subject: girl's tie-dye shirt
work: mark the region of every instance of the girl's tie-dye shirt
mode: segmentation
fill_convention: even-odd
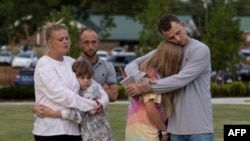
[[[167,118],[166,117],[163,113],[161,108],[159,104],[161,100],[161,94],[154,94],[150,93],[152,94],[146,94],[141,96],[137,96],[132,98],[128,108],[128,112],[126,128],[126,133],[125,137],[126,141],[159,141],[158,133],[158,129],[156,127],[150,120],[147,115],[144,102],[146,102],[150,100],[151,98],[156,104],[157,108],[162,115],[164,121],[166,121]]]

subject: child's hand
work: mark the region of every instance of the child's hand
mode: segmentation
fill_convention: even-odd
[[[95,111],[97,110],[93,109],[89,111],[88,110],[89,114],[95,114],[97,112]]]
[[[100,113],[103,112],[103,107],[101,103],[97,101],[96,101],[98,105],[97,110],[96,108],[96,113]]]

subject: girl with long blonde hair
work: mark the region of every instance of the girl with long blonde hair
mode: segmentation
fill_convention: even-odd
[[[166,141],[170,138],[168,138],[166,121],[167,121],[167,116],[171,114],[175,105],[176,97],[176,91],[173,91],[163,95],[159,94],[148,93],[138,96],[132,97],[130,104],[128,108],[128,114],[126,128],[126,141],[142,140],[149,141]],[[150,81],[155,81],[153,80],[158,79],[161,77],[166,77],[178,73],[180,63],[182,59],[182,48],[179,46],[171,44],[166,41],[162,41],[158,46],[156,50],[152,56],[148,59],[143,62],[140,66],[140,70],[146,72],[148,77]]]
[[[152,69],[156,70],[155,71],[161,78],[170,76],[171,75],[176,74],[178,73],[183,54],[182,52],[182,48],[180,46],[172,44],[166,41],[162,41],[154,54],[151,58],[149,58],[140,65],[140,69],[145,72],[150,76],[151,72],[152,74]],[[171,113],[175,104],[176,100],[176,94],[178,90],[175,90],[162,95],[161,101],[161,105],[162,105],[165,111],[167,116],[169,116]]]

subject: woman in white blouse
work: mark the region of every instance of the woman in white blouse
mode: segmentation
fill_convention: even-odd
[[[102,89],[100,89],[102,96],[101,98],[97,100],[98,102],[92,100],[86,99],[78,95],[80,87],[75,75],[72,70],[72,65],[75,60],[69,56],[65,56],[70,48],[70,39],[68,33],[67,27],[59,22],[55,22],[51,23],[49,22],[43,26],[43,31],[45,44],[48,49],[47,54],[41,57],[36,65],[34,78],[35,80],[35,94],[36,104],[38,104],[51,107],[54,110],[61,110],[67,108],[75,108],[81,111],[88,111],[92,109],[99,110],[106,107],[109,101],[106,92]],[[81,138],[78,124],[75,123],[68,120],[64,120],[57,118],[40,118],[35,115],[35,119],[33,132],[35,141],[81,141]]]

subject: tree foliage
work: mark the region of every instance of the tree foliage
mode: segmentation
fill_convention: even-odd
[[[163,39],[157,30],[157,20],[165,13],[169,12],[180,15],[192,15],[193,18],[201,33],[206,34],[204,29],[205,21],[205,12],[203,0],[189,0],[184,2],[179,0],[157,0],[157,2],[153,0],[94,0],[45,0],[0,0],[0,18],[2,19],[0,22],[0,44],[7,44],[10,42],[17,42],[21,39],[25,39],[34,33],[37,32],[43,23],[49,20],[64,18],[65,25],[69,25],[70,20],[76,19],[77,20],[86,20],[90,13],[101,14],[105,16],[100,27],[102,35],[109,36],[108,31],[115,26],[110,15],[126,15],[140,21],[143,25],[143,30],[140,34],[140,42],[139,51],[141,55],[157,47],[159,41]],[[218,47],[211,50],[217,57],[216,49],[221,46],[226,46],[225,51],[231,52],[236,51],[234,47],[238,46],[238,42],[240,37],[238,33],[233,33],[234,29],[236,31],[238,24],[236,21],[230,21],[231,17],[237,15],[249,15],[250,0],[228,0],[230,3],[226,5],[221,3],[221,9],[218,5],[218,1],[225,1],[223,0],[210,0],[213,1],[211,7],[208,7],[207,12],[211,14],[209,20],[211,28],[208,28],[209,32],[206,38],[207,43],[212,47]],[[74,56],[78,53],[77,42],[78,35],[77,34],[76,29],[69,27],[72,42],[72,46],[75,50],[71,50],[70,55]],[[230,60],[229,55],[225,55],[225,60]],[[218,69],[216,66],[226,67],[223,65],[215,65],[214,68]],[[24,24],[28,25],[28,29],[23,26]],[[234,7],[237,13],[231,8]],[[220,21],[217,24],[216,20]],[[234,39],[235,42],[230,41]],[[215,40],[214,37],[218,37]]]
[[[106,36],[109,36],[108,30],[115,26],[112,19],[110,15],[116,14],[120,14],[127,15],[133,17],[137,14],[134,14],[142,9],[144,5],[141,3],[145,0],[115,0],[117,1],[109,0],[94,0],[54,0],[35,0],[37,1],[29,0],[0,0],[0,18],[5,20],[0,20],[0,44],[19,43],[20,39],[29,39],[29,36],[39,31],[42,25],[47,21],[56,21],[63,18],[63,22],[67,25],[69,29],[69,34],[71,35],[72,45],[71,49],[69,53],[71,56],[75,57],[79,55],[79,48],[77,47],[78,29],[69,24],[72,20],[86,20],[90,13],[102,14],[105,18],[102,20],[101,29],[101,33]]]
[[[138,14],[138,18],[139,20],[142,24],[143,25],[143,29],[140,34],[140,45],[139,45],[137,54],[140,55],[142,55],[156,48],[160,42],[163,39],[157,28],[157,23],[160,17],[164,14],[169,12],[169,5],[171,5],[172,1],[168,0],[169,1],[163,0],[159,0],[156,2],[153,0],[147,0],[147,4],[145,8],[142,12]]]
[[[250,0],[227,0],[230,1],[231,6],[236,10],[238,16],[249,16],[250,14]]]
[[[52,0],[54,1],[48,0],[0,0],[0,18],[5,19],[0,21],[0,31],[1,35],[0,39],[2,43],[14,42],[18,42],[20,38],[21,39],[27,39],[29,35],[34,34],[43,23],[49,19],[51,19],[51,13],[56,12],[61,12],[63,9],[63,7],[71,7],[71,11],[67,11],[72,14],[72,18],[77,19],[81,18],[86,19],[88,18],[90,12],[105,15],[106,18],[103,21],[103,28],[109,27],[110,25],[113,26],[111,21],[108,16],[112,14],[120,14],[127,15],[133,17],[135,16],[137,12],[144,8],[142,2],[145,0],[115,0],[117,1],[111,0],[94,0],[96,1],[90,0]],[[26,24],[29,27],[28,30],[22,26]],[[72,12],[76,12],[73,15]]]
[[[78,42],[79,30],[76,25],[73,25],[77,23],[75,23],[72,15],[73,15],[72,7],[70,6],[62,6],[60,11],[55,11],[50,13],[48,20],[49,21],[58,21],[62,20],[62,24],[63,22],[68,28],[69,34],[71,41],[71,48],[67,55],[69,55],[74,58],[78,57],[80,54],[80,48],[78,46]]]
[[[204,42],[208,45],[211,51],[211,53],[212,69],[216,71],[222,70],[224,73],[227,69],[233,72],[235,72],[235,64],[239,63],[239,58],[240,60],[238,53],[239,47],[241,40],[241,36],[239,22],[238,20],[233,18],[237,15],[236,14],[235,10],[229,5],[231,4],[226,4],[225,5],[224,0],[220,0],[213,3],[213,7],[211,8],[211,12],[209,16],[210,17],[208,23],[206,36],[203,38]]]
[[[201,34],[206,33],[204,32],[205,28],[205,22],[206,12],[209,12],[209,5],[212,5],[208,3],[208,9],[205,9],[204,6],[204,1],[202,0],[189,0],[187,1],[174,1],[174,2],[170,7],[171,10],[174,14],[179,15],[191,15],[193,19],[196,24],[198,29]]]
[[[30,35],[34,34],[43,23],[43,22],[47,20],[50,12],[54,11],[54,9],[59,8],[56,6],[60,3],[59,2],[58,0],[53,1],[47,0],[38,0],[34,1],[30,0],[4,0],[0,1],[0,17],[6,20],[3,20],[0,24],[0,31],[1,35],[6,35],[2,38],[2,42],[10,43],[11,42],[17,42],[21,39],[27,39]],[[24,26],[27,25],[29,26]]]
[[[201,33],[204,33],[204,28],[205,10],[203,6],[203,2],[202,1],[192,0],[187,1],[183,2],[184,1],[168,0],[169,1],[163,0],[159,0],[156,2],[153,0],[147,0],[144,10],[140,13],[138,14],[139,20],[143,25],[143,30],[140,34],[140,45],[138,50],[138,54],[141,55],[157,47],[159,41],[163,39],[161,35],[159,33],[157,29],[157,22],[160,17],[161,16],[166,13],[172,13],[176,15],[191,15],[193,18]],[[198,38],[200,37],[195,37]]]

